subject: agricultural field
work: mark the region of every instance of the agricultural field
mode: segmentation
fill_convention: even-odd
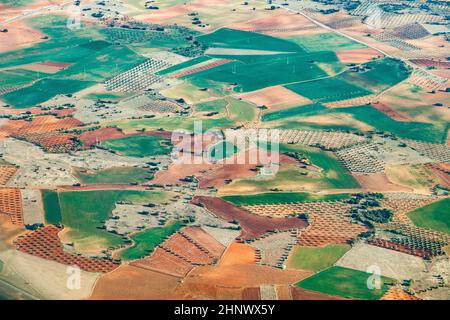
[[[299,287],[307,290],[316,291],[322,293],[349,298],[368,300],[378,300],[385,294],[388,289],[388,285],[392,283],[391,279],[384,277],[381,278],[381,285],[380,289],[369,289],[367,285],[367,273],[351,269],[339,267],[331,267],[296,284]]]
[[[132,0],[128,1],[0,0],[0,299],[128,300],[132,299],[229,300],[450,300],[450,200],[450,36],[448,2],[437,0],[360,1],[286,0]],[[79,291],[67,288],[68,267],[79,266],[82,278]],[[380,286],[372,287],[374,265],[380,268]]]

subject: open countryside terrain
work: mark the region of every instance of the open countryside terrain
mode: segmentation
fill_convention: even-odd
[[[202,0],[104,1],[22,0],[18,1],[0,0],[0,300],[49,299],[305,300],[450,300],[450,262],[450,30],[447,1],[412,0],[386,1]],[[67,266],[78,266],[83,277],[81,290],[66,289]]]

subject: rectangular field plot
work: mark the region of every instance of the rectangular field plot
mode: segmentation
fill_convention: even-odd
[[[380,289],[368,289],[367,282],[371,274],[351,269],[339,267],[332,267],[328,269],[312,276],[296,284],[296,286],[304,289],[342,297],[369,300],[378,300],[386,293],[392,280],[385,277],[381,277],[381,285]]]
[[[366,48],[366,46],[362,44],[355,41],[349,39],[343,36],[333,33],[323,33],[321,34],[317,34],[305,35],[294,37],[289,38],[289,40],[298,44],[301,48],[307,52],[312,52],[332,50],[333,51],[345,49],[355,49]]]
[[[345,81],[335,78],[327,78],[308,82],[291,84],[286,86],[286,88],[291,90],[298,94],[317,102],[328,102],[351,99],[371,94],[371,92],[361,87]]]
[[[445,233],[450,234],[450,197],[431,204],[416,210],[408,214],[408,216],[413,222],[417,226],[426,228],[438,231]]]

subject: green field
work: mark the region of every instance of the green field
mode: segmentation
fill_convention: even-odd
[[[322,173],[326,182],[330,187],[338,189],[344,189],[359,188],[360,186],[356,180],[342,165],[332,153],[323,151],[316,148],[294,145],[280,144],[280,152],[300,152],[313,164],[323,169]]]
[[[201,57],[194,58],[171,67],[165,69],[156,73],[158,75],[166,75],[182,69],[191,67],[206,61],[211,60],[211,58],[207,56],[199,56]]]
[[[250,122],[254,120],[258,111],[255,106],[245,101],[233,98],[227,98],[229,115],[230,119],[234,121],[241,121],[245,122],[246,121]]]
[[[408,212],[408,216],[416,226],[427,228],[445,233],[450,234],[450,198],[446,198],[423,207],[409,213]]]
[[[205,131],[211,129],[223,129],[233,127],[235,123],[226,117],[215,118],[185,117],[173,116],[175,117],[167,117],[155,119],[133,120],[120,121],[112,123],[127,131],[134,131],[142,129],[151,130],[162,128],[169,131],[173,130],[182,129],[193,131],[195,122],[201,120],[203,130]]]
[[[304,50],[308,52],[313,52],[330,50],[334,51],[339,50],[346,50],[355,49],[366,48],[366,46],[362,44],[335,33],[323,33],[319,34],[315,34],[298,36],[287,38],[291,41],[297,44]]]
[[[239,148],[232,143],[227,141],[222,141],[224,142],[219,142],[212,146],[208,148],[208,159],[211,161],[216,161],[228,158],[235,154],[239,151]]]
[[[86,88],[94,84],[94,82],[87,81],[73,80],[42,79],[30,86],[6,94],[2,96],[2,99],[16,108],[28,108],[44,102],[59,94],[71,94]]]
[[[148,181],[153,178],[153,174],[148,172],[148,169],[143,168],[129,167],[118,168],[120,167],[108,169],[95,171],[87,171],[79,169],[75,170],[75,177],[83,184],[123,184],[138,183],[140,184]]]
[[[288,267],[297,269],[308,270],[317,272],[328,268],[334,265],[350,248],[350,246],[341,244],[335,244],[331,245],[327,245],[326,247],[306,247],[296,246],[290,256],[288,263]]]
[[[197,37],[197,40],[208,47],[244,49],[261,50],[283,52],[302,52],[303,50],[296,44],[292,42],[277,38],[257,33],[225,28],[220,28],[214,32]]]
[[[224,114],[226,113],[226,108],[229,102],[225,99],[219,99],[202,103],[200,103],[195,105],[195,110],[199,112],[216,112]]]
[[[41,78],[41,73],[29,70],[23,69],[14,69],[8,70],[0,71],[0,87],[11,87],[28,84],[32,82]]]
[[[298,94],[308,98],[311,100],[326,103],[324,102],[329,102],[341,100],[345,100],[363,96],[371,94],[371,92],[362,87],[337,78],[336,76],[332,78],[328,78],[312,81],[287,85],[286,88]]]
[[[62,219],[60,206],[58,193],[54,191],[48,190],[41,190],[42,198],[45,214],[45,219],[47,223],[52,224],[57,224],[61,223]]]
[[[371,274],[351,269],[334,266],[299,282],[295,285],[304,289],[342,297],[367,300],[379,300],[389,288],[388,284],[392,283],[391,279],[385,277],[381,277],[381,289],[368,289],[367,282]]]
[[[349,194],[340,194],[320,195],[302,192],[269,192],[271,193],[266,193],[250,195],[246,195],[224,196],[222,198],[227,201],[232,203],[237,206],[256,205],[270,205],[275,204],[298,203],[306,202],[327,201],[337,201],[349,198]]]
[[[27,48],[0,53],[0,68],[16,66],[36,62],[49,61],[71,63],[69,67],[55,74],[35,73],[30,80],[30,74],[25,78],[21,70],[22,75],[11,77],[8,82],[29,82],[41,79],[29,87],[2,96],[2,100],[15,107],[21,108],[28,107],[44,102],[58,94],[74,93],[95,83],[101,82],[146,60],[126,46],[113,46],[106,41],[101,28],[88,26],[75,30],[67,29],[67,22],[63,17],[52,15],[47,15],[43,17],[34,17],[27,20],[30,25],[48,36],[49,40],[41,42]]]
[[[164,155],[169,154],[172,150],[172,146],[170,140],[164,138],[152,136],[143,135],[141,136],[131,136],[118,139],[105,141],[101,143],[101,146],[107,149],[112,150],[126,156],[138,157],[142,157],[160,155]]]
[[[327,108],[319,104],[311,104],[309,105],[305,105],[281,110],[268,113],[265,113],[262,117],[262,121],[265,122],[281,120],[287,118],[297,117],[302,116],[306,116],[317,115],[321,113],[329,112]]]
[[[120,258],[127,260],[134,260],[143,258],[148,255],[161,243],[167,238],[171,235],[179,230],[183,225],[179,222],[172,222],[163,227],[158,227],[149,229],[142,232],[137,233],[131,236],[134,243],[134,245],[120,252]]]
[[[62,223],[67,230],[65,236],[71,240],[80,251],[95,252],[106,249],[110,247],[116,247],[124,243],[123,239],[118,235],[109,232],[101,228],[109,217],[115,206],[116,202],[121,201],[127,201],[135,204],[158,203],[165,201],[170,197],[169,193],[148,191],[126,190],[96,190],[94,191],[79,191],[54,193],[49,196],[47,192],[43,194],[44,197],[46,221],[50,223]],[[59,206],[60,213],[59,217],[55,214],[57,206]]]

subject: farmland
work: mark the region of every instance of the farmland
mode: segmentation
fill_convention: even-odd
[[[106,141],[101,144],[103,147],[113,151],[127,156],[138,157],[167,154],[171,152],[171,145],[170,140],[162,138],[151,136],[131,136],[119,139]]]
[[[338,267],[331,267],[296,284],[301,288],[313,291],[317,291],[322,293],[350,298],[369,300],[379,300],[388,289],[388,284],[392,283],[391,279],[384,277],[381,278],[381,288],[372,290],[367,287],[367,273],[346,268]]]
[[[423,227],[450,234],[449,216],[450,212],[450,199],[444,199],[437,202],[433,203],[409,213],[408,216],[413,222],[417,226]]]
[[[163,227],[157,228],[153,228],[136,234],[130,237],[135,244],[131,247],[126,249],[120,252],[120,258],[127,260],[134,260],[142,258],[148,255],[166,238],[181,228],[180,223],[176,222],[172,222]]]
[[[145,203],[151,201],[163,201],[167,196],[159,192],[152,192],[125,190],[121,191],[115,190],[99,190],[101,191],[66,192],[62,192],[55,195],[43,194],[47,197],[46,218],[49,222],[56,223],[61,223],[70,230],[63,236],[67,239],[74,242],[76,247],[81,250],[92,251],[96,251],[110,247],[114,247],[123,244],[123,240],[117,235],[111,234],[100,228],[111,213],[117,201],[128,201],[134,203]],[[59,204],[60,220],[56,214]]]
[[[449,15],[445,1],[399,0],[394,3],[376,0],[344,1],[306,0],[136,0],[126,1],[0,0],[0,299],[133,299],[220,300],[450,300],[449,247],[450,128]],[[81,282],[79,291],[68,288],[74,266],[79,267]]]

